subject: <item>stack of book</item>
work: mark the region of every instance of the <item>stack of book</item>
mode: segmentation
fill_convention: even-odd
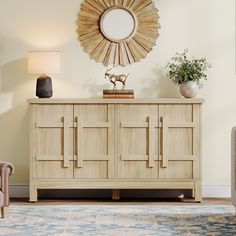
[[[134,98],[134,90],[127,90],[123,89],[125,90],[103,90],[103,98],[112,99],[121,98],[126,99],[130,99]]]

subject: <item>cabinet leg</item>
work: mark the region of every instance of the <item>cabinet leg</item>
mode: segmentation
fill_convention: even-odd
[[[201,181],[197,181],[195,182],[194,197],[195,201],[200,203],[201,201],[202,203],[202,186]]]
[[[8,208],[7,207],[3,207],[2,206],[1,211],[2,218],[6,218],[8,213]]]
[[[37,202],[38,195],[38,191],[36,187],[34,186],[30,186],[30,196],[29,201],[32,202]]]
[[[120,190],[118,189],[112,189],[112,200],[120,200]]]
[[[195,188],[193,188],[192,191],[192,198],[195,198]]]

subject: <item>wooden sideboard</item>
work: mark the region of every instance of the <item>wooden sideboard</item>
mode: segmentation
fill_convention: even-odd
[[[192,189],[194,200],[200,202],[202,198],[201,187],[201,108],[204,100],[199,98],[191,99],[158,98],[154,99],[29,99],[30,113],[30,202],[37,202],[37,190],[42,189],[113,189],[113,199],[119,198],[119,189]]]

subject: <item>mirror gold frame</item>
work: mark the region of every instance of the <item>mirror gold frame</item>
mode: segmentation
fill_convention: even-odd
[[[77,29],[78,37],[85,52],[89,54],[90,58],[98,62],[102,63],[106,66],[110,65],[117,66],[125,66],[139,61],[147,56],[147,55],[153,48],[159,35],[158,31],[160,27],[159,20],[158,10],[156,9],[152,0],[84,0],[81,6],[81,8],[78,14],[77,24],[78,28]],[[113,9],[120,9],[125,10],[133,16],[135,26],[133,32],[126,38],[119,40],[114,40],[106,36],[101,23],[105,15]]]

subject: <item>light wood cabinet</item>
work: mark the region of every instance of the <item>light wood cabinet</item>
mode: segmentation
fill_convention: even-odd
[[[172,99],[129,99],[125,100],[87,99],[29,99],[30,111],[30,201],[37,202],[37,189],[113,189],[113,198],[119,198],[119,189],[192,189],[195,200],[201,202],[201,111],[202,99]]]

